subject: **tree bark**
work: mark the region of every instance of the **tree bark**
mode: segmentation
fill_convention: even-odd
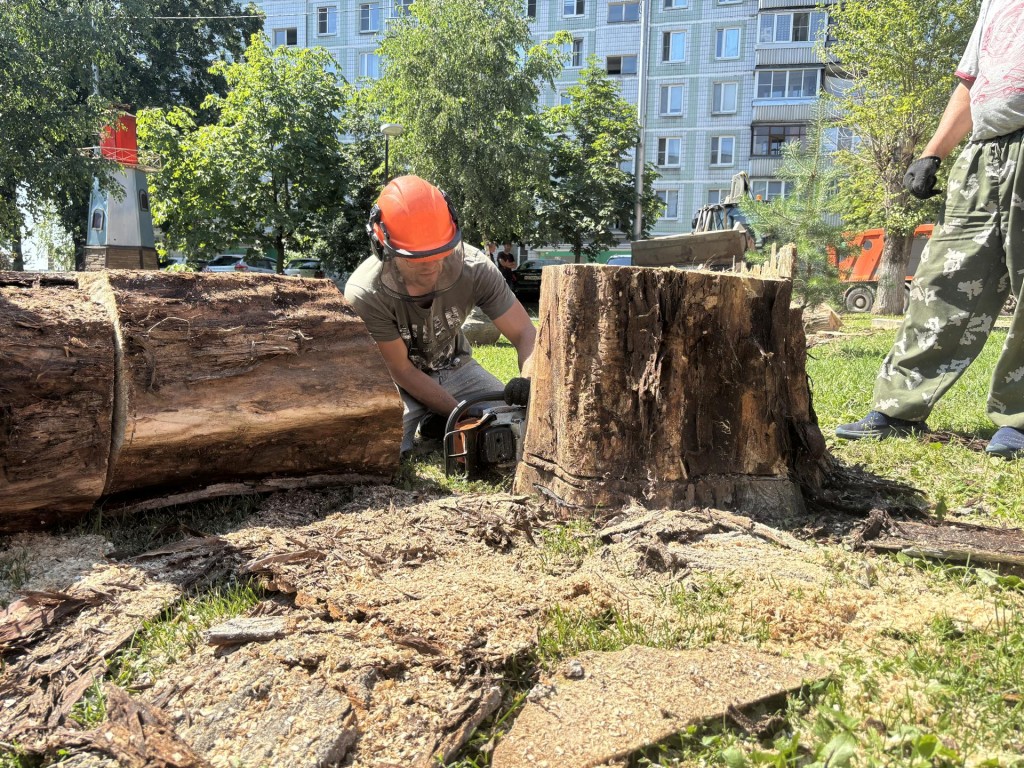
[[[805,343],[799,310],[790,309],[791,283],[715,272],[567,264],[546,270],[540,301],[541,325],[534,357],[535,368],[524,453],[515,478],[515,491],[552,497],[564,504],[590,509],[620,505],[634,498],[655,506],[704,505],[749,511],[782,505],[801,508],[800,484],[818,489],[829,458],[813,411],[805,369]]]
[[[12,358],[17,366],[0,381],[0,507],[0,530],[21,530],[37,517],[44,524],[87,511],[102,494],[111,505],[198,489],[217,483],[328,474],[375,480],[390,476],[397,467],[402,431],[402,405],[393,381],[365,327],[331,281],[252,275],[109,271],[75,274],[61,290],[13,289],[16,300],[0,301],[0,323],[14,329],[12,339],[0,339],[0,359]]]
[[[0,274],[0,325],[4,330],[0,345],[0,504],[0,530],[17,530],[54,524],[86,514],[103,491],[107,475],[114,396],[114,328],[108,313],[91,301],[73,278],[51,277],[43,281],[37,275],[9,272]]]
[[[906,280],[914,234],[899,235],[887,233],[885,239],[878,270],[878,287],[872,313],[878,315],[903,315],[906,299]]]

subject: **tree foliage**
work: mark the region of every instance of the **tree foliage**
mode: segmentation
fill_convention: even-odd
[[[113,107],[188,104],[196,109],[210,90],[223,90],[223,80],[207,71],[209,63],[224,52],[238,55],[245,31],[259,26],[259,20],[238,18],[242,8],[233,0],[6,0],[0,3],[0,136],[0,239],[20,240],[23,223],[21,208],[55,211],[65,228],[73,232],[79,248],[84,242],[86,210],[93,178],[98,176],[104,186],[110,183],[110,164],[82,154],[81,148],[97,145],[100,127],[113,119]],[[177,17],[216,16],[224,18],[187,21]],[[96,94],[97,73],[101,87]]]
[[[195,258],[212,254],[238,242],[255,244],[265,251],[276,249],[280,272],[287,249],[295,245],[296,234],[329,216],[348,192],[346,158],[340,143],[337,115],[344,109],[344,91],[331,71],[332,59],[324,49],[269,49],[263,36],[255,35],[242,63],[217,62],[213,69],[228,82],[227,95],[210,95],[203,104],[217,119],[209,125],[197,126],[194,111],[183,107],[166,110],[144,110],[140,115],[140,137],[146,147],[157,150],[165,159],[163,170],[151,177],[153,218],[164,230],[168,245]]]
[[[544,241],[568,243],[578,263],[585,254],[590,260],[617,243],[620,232],[632,233],[635,210],[635,175],[620,168],[636,145],[640,128],[637,122],[635,108],[619,95],[618,87],[591,56],[577,83],[568,89],[569,103],[548,109],[542,114],[546,136],[546,155],[550,164],[547,181],[539,190],[538,211]],[[652,164],[645,167],[643,194],[643,235],[647,237],[663,206],[652,189],[657,174]]]
[[[452,198],[461,216],[461,223],[468,241],[524,239],[533,226],[533,199],[543,168],[541,127],[535,111],[542,83],[551,83],[561,67],[562,56],[552,41],[534,46],[521,0],[417,0],[411,7],[411,16],[393,22],[380,47],[383,72],[371,91],[380,113],[389,121],[404,125],[404,135],[390,143],[397,162],[443,188]]]
[[[804,142],[789,142],[782,148],[783,161],[776,174],[791,185],[788,195],[766,202],[745,200],[741,206],[755,232],[764,240],[763,250],[790,243],[796,245],[797,257],[793,278],[793,291],[801,307],[814,307],[825,301],[837,301],[840,290],[839,273],[835,263],[849,251],[843,226],[829,215],[830,205],[842,172],[831,160],[833,145],[829,138],[829,124],[820,109]]]
[[[836,208],[852,228],[884,227],[888,236],[881,263],[882,279],[875,309],[895,314],[902,310],[904,279],[914,227],[937,213],[939,201],[921,202],[904,191],[902,180],[907,168],[933,134],[955,84],[955,69],[969,38],[978,10],[979,0],[861,0],[829,6],[835,40],[828,51],[853,78],[854,87],[829,99],[836,106],[837,124],[850,129],[860,140],[855,149],[838,153],[835,159],[842,171]]]
[[[107,103],[91,95],[92,66],[110,61],[100,31],[90,23],[87,2],[48,3],[41,0],[11,0],[0,4],[0,136],[0,239],[20,241],[23,223],[20,205],[40,212],[48,203],[61,204],[64,191],[84,182],[86,195],[93,175],[101,170],[99,164],[78,152],[81,146],[95,144],[98,128],[107,113]]]

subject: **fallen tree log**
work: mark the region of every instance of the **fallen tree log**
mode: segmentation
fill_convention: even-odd
[[[545,494],[567,505],[591,509],[617,506],[639,498],[648,506],[704,506],[751,511],[767,508],[801,509],[801,487],[820,488],[829,461],[811,404],[805,368],[805,341],[799,310],[790,309],[791,282],[713,272],[565,264],[545,271],[540,304],[541,325],[534,357],[535,366],[523,460],[516,471],[515,492]]]
[[[12,531],[74,519],[88,511],[99,498],[118,507],[156,496],[178,495],[223,483],[249,483],[270,478],[334,475],[377,480],[391,476],[398,466],[402,405],[392,380],[365,326],[330,280],[296,280],[279,276],[112,271],[78,274],[57,285],[11,278],[0,302],[0,322],[16,331],[0,342],[0,358],[16,362],[0,379],[0,531]]]
[[[10,531],[44,526],[86,513],[103,491],[107,476],[114,397],[114,328],[107,313],[93,302],[75,279],[36,281],[24,273],[0,273],[0,363],[0,529]]]

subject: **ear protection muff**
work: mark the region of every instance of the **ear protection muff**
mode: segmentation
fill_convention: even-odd
[[[455,237],[452,242],[438,248],[421,252],[411,252],[401,251],[392,245],[387,228],[382,219],[382,213],[380,208],[376,203],[372,206],[366,227],[366,231],[369,238],[372,252],[380,261],[387,261],[399,256],[407,258],[420,258],[436,254],[450,249],[461,240],[461,232],[458,215],[450,198],[446,192],[438,189],[446,204],[456,231]]]

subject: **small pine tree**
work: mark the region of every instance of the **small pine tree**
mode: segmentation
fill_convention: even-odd
[[[838,184],[839,170],[832,163],[828,133],[828,122],[820,112],[810,124],[805,141],[788,143],[782,149],[783,162],[776,175],[791,185],[787,195],[768,202],[746,199],[741,206],[751,225],[762,241],[761,257],[765,258],[773,245],[792,243],[796,246],[797,256],[793,277],[794,299],[802,307],[813,307],[825,302],[838,302],[841,289],[837,264],[845,255],[849,247],[837,218],[830,208]]]

